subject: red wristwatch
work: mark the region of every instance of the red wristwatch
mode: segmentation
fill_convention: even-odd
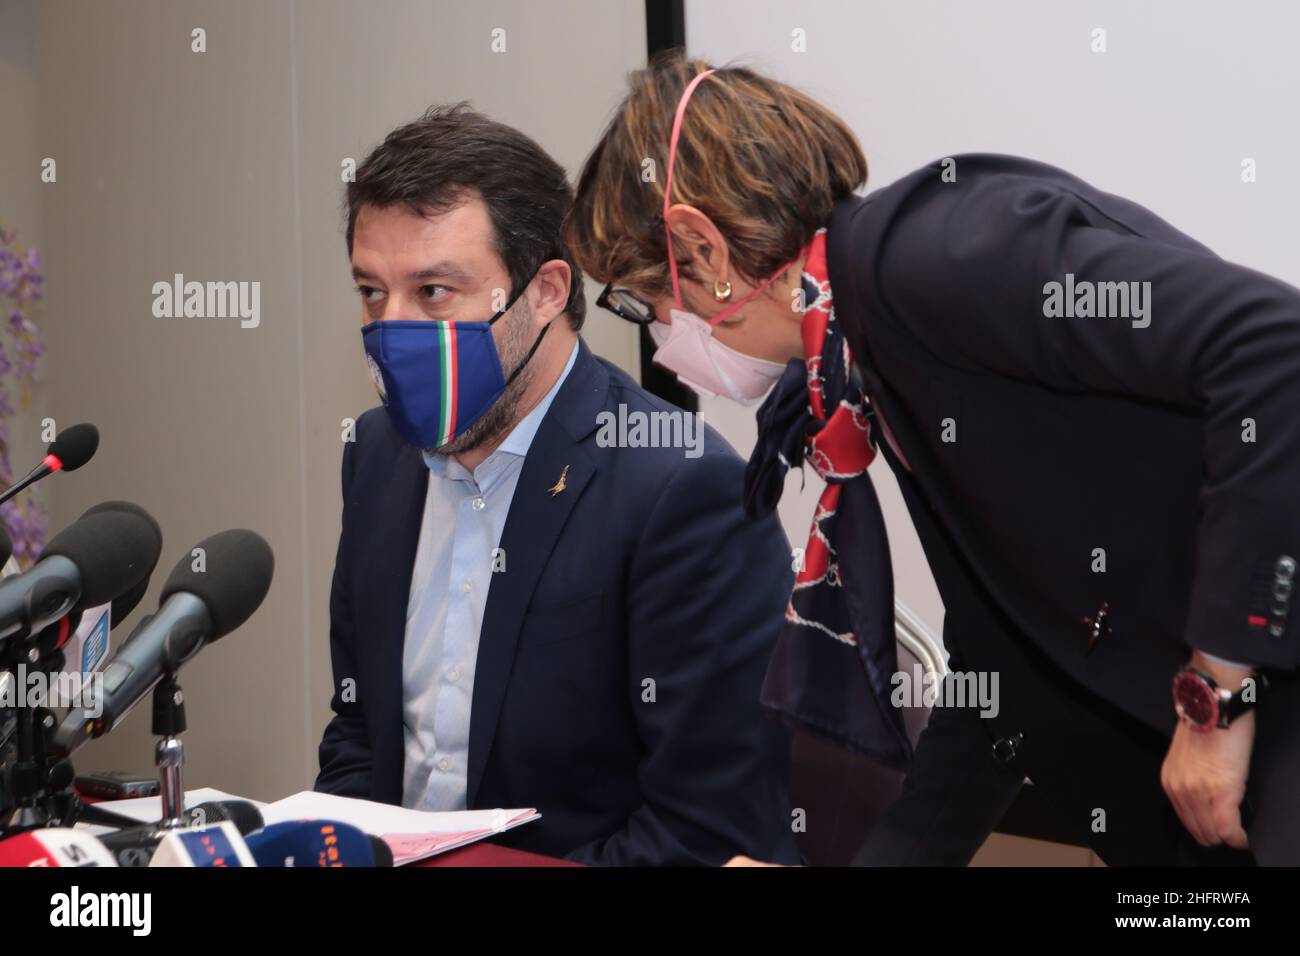
[[[1248,686],[1259,688],[1267,683],[1259,672],[1252,673],[1241,689],[1234,693],[1218,686],[1211,676],[1195,668],[1187,667],[1176,673],[1173,684],[1174,705],[1178,716],[1199,731],[1228,728],[1233,721],[1256,705],[1254,699],[1245,700],[1245,691]]]

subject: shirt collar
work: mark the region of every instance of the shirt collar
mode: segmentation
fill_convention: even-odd
[[[427,451],[423,452],[424,461],[434,476],[460,479],[472,477],[476,479],[493,472],[508,459],[525,457],[537,432],[555,397],[575,364],[579,351],[579,345],[576,340],[564,369],[550,389],[527,415],[519,421],[498,447],[475,470],[473,475],[457,462],[447,456]]]

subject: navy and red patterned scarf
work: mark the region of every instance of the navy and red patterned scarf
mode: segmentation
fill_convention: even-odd
[[[826,229],[812,237],[802,275],[804,360],[792,360],[757,414],[759,438],[746,470],[745,510],[752,517],[768,516],[777,506],[788,469],[808,463],[827,483],[815,510],[810,536],[761,695],[762,704],[791,723],[896,767],[906,766],[912,751],[900,711],[890,704],[891,678],[897,667],[890,554],[882,512],[867,469],[875,456],[871,415],[850,350],[835,317],[826,261]]]

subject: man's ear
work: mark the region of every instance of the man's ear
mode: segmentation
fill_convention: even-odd
[[[546,261],[537,271],[532,282],[532,294],[534,298],[530,299],[530,305],[536,324],[539,328],[548,324],[565,311],[568,305],[572,281],[572,272],[568,264],[559,258]]]

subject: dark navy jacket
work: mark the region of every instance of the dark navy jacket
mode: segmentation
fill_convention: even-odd
[[[543,817],[500,838],[521,849],[599,864],[717,864],[738,853],[771,860],[796,860],[787,789],[791,745],[786,731],[762,712],[758,700],[766,663],[783,618],[793,578],[789,546],[775,518],[751,523],[741,513],[743,463],[717,434],[707,429],[702,457],[687,459],[682,448],[601,448],[597,442],[599,412],[674,410],[591,353],[585,344],[541,424],[525,460],[500,542],[507,570],[493,575],[481,630],[471,711],[468,807],[537,807]],[[320,746],[318,790],[399,804],[403,778],[402,657],[407,603],[429,477],[420,452],[400,439],[382,408],[365,413],[343,457],[343,520],[331,595],[331,648],[335,685],[332,718]],[[340,692],[347,678],[355,679],[355,701]],[[548,494],[567,465],[565,491]]]
[[[835,305],[875,408],[890,428],[911,470],[883,443],[925,548],[946,608],[944,639],[957,667],[1001,675],[1001,713],[984,722],[994,738],[1024,734],[1016,765],[1038,784],[1072,795],[1082,822],[1091,808],[1113,806],[1096,794],[1102,778],[1117,773],[1109,740],[1045,718],[1054,696],[1076,695],[1097,713],[1111,705],[1164,736],[1174,732],[1171,681],[1192,648],[1273,671],[1273,687],[1262,696],[1251,786],[1258,789],[1253,845],[1267,833],[1294,832],[1295,791],[1300,784],[1300,725],[1284,711],[1295,701],[1300,645],[1291,582],[1300,553],[1300,292],[1286,283],[1224,260],[1142,207],[1051,166],[1008,155],[955,156],[955,181],[935,162],[868,196],[838,203],[829,228],[828,260]],[[1150,283],[1147,316],[1058,314],[1046,307],[1052,283],[1066,283],[1117,299],[1115,283]]]

